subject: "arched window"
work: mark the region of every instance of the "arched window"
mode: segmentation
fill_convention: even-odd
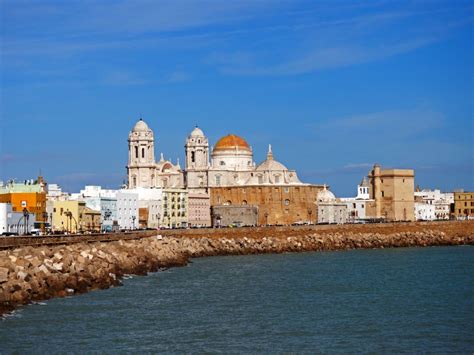
[[[191,153],[191,162],[194,163],[195,161],[195,153],[193,150]]]
[[[247,200],[243,200],[242,203],[242,205],[247,205],[248,204]]]
[[[138,147],[135,146],[135,157],[138,158]]]
[[[288,206],[290,204],[290,200],[286,199],[284,202],[285,206]]]
[[[142,158],[145,158],[145,148],[142,148]]]
[[[280,176],[279,175],[275,175],[274,178],[275,183],[278,184],[280,183]]]

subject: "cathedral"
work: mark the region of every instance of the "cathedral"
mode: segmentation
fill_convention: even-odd
[[[284,186],[292,186],[305,185],[299,180],[295,171],[289,169],[281,163],[275,160],[270,145],[266,160],[257,165],[254,160],[252,149],[244,139],[232,134],[222,137],[215,145],[209,155],[209,141],[200,128],[196,127],[187,138],[185,146],[186,162],[185,171],[180,166],[179,161],[175,164],[161,156],[159,161],[155,162],[154,147],[154,133],[144,121],[140,119],[129,134],[128,142],[129,150],[129,156],[127,168],[129,188],[141,187],[146,188],[185,188],[192,190],[207,192],[210,187],[252,186],[256,185],[267,186],[275,185]]]
[[[129,134],[128,142],[129,148],[129,156],[127,168],[129,188],[147,188],[186,189],[191,193],[209,197],[213,221],[226,221],[225,217],[238,215],[239,223],[245,224],[247,220],[257,220],[258,225],[271,224],[316,223],[318,210],[316,204],[318,192],[322,190],[324,186],[301,183],[295,170],[289,169],[274,158],[271,146],[269,146],[266,159],[259,164],[255,163],[251,146],[241,137],[231,134],[220,138],[214,146],[210,148],[208,139],[200,128],[195,127],[185,141],[185,169],[181,168],[179,161],[175,164],[160,155],[160,160],[156,163],[154,152],[154,133],[141,118]]]

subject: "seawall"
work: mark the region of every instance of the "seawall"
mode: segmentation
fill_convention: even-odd
[[[342,250],[347,249],[458,245],[474,245],[474,221],[455,222],[386,224],[382,225],[356,225],[300,227],[280,227],[204,230],[183,230],[163,231],[158,235],[112,240],[93,241],[72,240],[56,245],[29,245],[7,250],[0,251],[0,315],[12,310],[20,305],[56,297],[62,297],[120,285],[121,278],[127,274],[143,275],[163,268],[186,265],[191,257],[314,251]]]

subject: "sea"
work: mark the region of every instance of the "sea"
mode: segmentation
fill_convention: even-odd
[[[228,354],[283,353],[307,354],[322,353],[474,353],[474,246],[449,247],[404,248],[218,257],[196,258],[188,266],[173,268],[144,276],[125,277],[122,286],[71,297],[55,299],[23,307],[0,321],[0,353],[136,353],[223,353]]]

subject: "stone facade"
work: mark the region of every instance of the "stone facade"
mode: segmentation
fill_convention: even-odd
[[[232,226],[236,227],[247,226],[256,226],[258,223],[258,207],[254,206],[244,205],[227,205],[223,206],[216,206],[212,208],[212,223],[214,227],[221,227]]]
[[[246,205],[258,207],[258,225],[265,225],[303,223],[315,223],[317,220],[317,214],[316,201],[318,192],[324,187],[314,185],[286,186],[279,185],[275,186],[258,186],[246,186],[214,187],[210,188],[211,204],[212,208],[222,205]]]
[[[367,209],[368,216],[378,219],[383,219],[387,221],[415,221],[414,208],[414,171],[410,169],[389,169],[383,170],[377,163],[369,174],[370,193],[370,197],[375,203]]]

